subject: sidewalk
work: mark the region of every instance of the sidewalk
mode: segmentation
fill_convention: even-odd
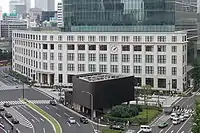
[[[54,99],[59,100],[60,97],[59,94],[61,92],[57,91],[52,91],[52,89],[45,88],[41,88],[33,87],[35,89],[38,91],[39,91],[45,95],[51,98],[56,98]],[[86,117],[81,114],[67,107],[62,104],[59,104],[60,106],[66,109],[72,113],[80,117]],[[97,125],[102,127],[106,127],[109,125],[100,124],[93,121],[89,119],[88,120],[89,122],[95,125]]]

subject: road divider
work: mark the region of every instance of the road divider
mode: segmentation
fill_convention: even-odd
[[[43,117],[51,124],[53,128],[55,133],[62,133],[62,129],[60,123],[54,118],[46,112],[39,107],[28,100],[26,99],[21,100],[30,108],[39,114]]]

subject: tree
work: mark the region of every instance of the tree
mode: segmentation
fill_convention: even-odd
[[[144,98],[144,103],[146,107],[146,118],[148,122],[148,106],[147,101],[149,100],[147,100],[149,96],[150,95],[152,90],[151,91],[151,86],[149,85],[144,85],[146,86],[142,86],[143,90],[144,94],[143,92]]]
[[[193,64],[192,75],[191,76],[193,79],[194,89],[198,89],[199,88],[200,78],[200,60],[198,59],[196,59]]]
[[[199,133],[200,131],[200,106],[197,102],[196,105],[196,107],[195,112],[193,116],[193,122],[194,124],[192,126],[192,132],[195,133]]]

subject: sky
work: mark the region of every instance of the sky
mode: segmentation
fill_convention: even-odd
[[[5,12],[9,12],[9,0],[0,0],[0,6],[2,7],[2,11]],[[34,0],[31,0],[31,6],[34,7]],[[62,1],[60,0],[54,0],[57,2],[55,3]]]

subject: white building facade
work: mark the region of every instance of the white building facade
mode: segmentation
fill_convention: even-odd
[[[57,6],[57,26],[60,27],[64,27],[63,16],[63,7],[62,2],[59,2]]]
[[[53,85],[62,85],[68,87],[72,87],[72,76],[79,74],[97,72],[101,72],[117,74],[134,75],[136,80],[136,86],[140,87],[146,84],[151,85],[153,89],[165,91],[177,91],[182,92],[186,86],[187,78],[186,74],[187,58],[187,36],[186,32],[159,32],[161,33],[153,32],[123,32],[113,33],[105,32],[97,33],[93,32],[89,33],[73,32],[55,32],[15,30],[12,35],[13,62],[12,67],[13,70],[30,78],[42,84]]]

